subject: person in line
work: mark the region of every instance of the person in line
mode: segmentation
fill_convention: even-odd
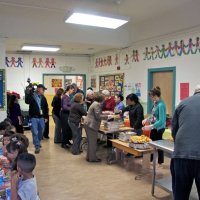
[[[154,105],[153,111],[154,119],[153,123],[149,125],[146,125],[142,128],[145,130],[151,130],[150,137],[153,141],[160,140],[162,140],[163,133],[165,132],[166,122],[166,105],[164,101],[162,100],[161,95],[161,91],[159,87],[158,86],[149,91],[149,95]],[[158,150],[158,163],[160,167],[164,161],[164,154],[162,150]],[[153,154],[151,157],[151,162],[153,159]],[[145,120],[144,119],[143,124],[145,124]]]
[[[85,101],[87,108],[87,112],[89,108],[93,102],[93,98],[94,94],[93,90],[89,89],[86,91],[86,96]]]
[[[72,134],[71,129],[68,123],[68,120],[71,106],[70,93],[71,95],[74,91],[74,87],[72,85],[68,85],[61,100],[61,120],[62,134],[61,143],[62,141],[61,147],[64,148],[69,148],[71,146],[71,142],[70,141],[72,138]]]
[[[71,107],[69,117],[69,124],[72,131],[73,138],[73,144],[71,148],[71,150],[72,154],[77,155],[81,154],[80,153],[80,146],[82,137],[81,132],[81,119],[82,117],[87,115],[87,113],[84,109],[83,104],[84,103],[83,98],[84,98],[82,94],[83,93],[77,93],[74,97],[74,102]]]
[[[36,159],[34,155],[29,153],[21,153],[23,154],[19,155],[17,162],[17,171],[14,172],[11,177],[11,200],[19,200],[17,199],[24,200],[39,200],[38,192],[37,188],[37,184],[35,176],[33,175],[33,171],[36,165]]]
[[[96,153],[97,149],[97,145],[98,131],[100,127],[101,121],[101,119],[108,119],[108,116],[102,114],[102,104],[104,100],[104,95],[103,95],[99,93],[94,93],[94,101],[90,107],[88,111],[88,113],[84,121],[84,127],[86,132],[88,143],[87,155],[86,160],[89,162],[101,162],[101,159],[97,158]]]
[[[8,106],[8,114],[9,118],[11,121],[12,125],[16,127],[16,132],[19,133],[24,133],[22,122],[22,117],[20,105],[19,106],[18,100],[16,95],[11,95],[9,99]]]
[[[171,166],[172,184],[173,196],[174,200],[188,200],[189,198],[194,179],[195,181],[199,198],[200,200],[200,150],[199,135],[200,113],[200,85],[197,85],[195,89],[194,95],[182,101],[177,107],[173,116],[172,123],[172,136],[174,139],[174,150],[171,161]]]
[[[49,121],[48,120],[48,104],[46,99],[44,95],[44,91],[48,88],[45,88],[45,86],[41,84],[38,84],[35,92],[32,92],[32,87],[27,87],[25,91],[25,103],[28,104],[29,104],[29,113],[31,124],[31,129],[33,141],[33,143],[35,147],[35,152],[36,154],[40,152],[41,145],[40,143],[43,137],[43,135],[45,127],[45,122]]]
[[[116,103],[114,111],[116,114],[119,114],[121,110],[122,111],[125,107],[123,101],[124,101],[124,97],[120,94],[116,95],[115,96],[115,103]]]
[[[129,114],[130,125],[133,129],[134,127],[134,132],[136,132],[138,136],[142,134],[142,126],[143,128],[142,122],[144,119],[144,111],[142,106],[139,101],[139,99],[136,94],[132,93],[126,97],[126,101],[127,107],[124,108],[122,112],[123,115],[126,112],[130,113]]]
[[[60,118],[61,104],[61,99],[64,91],[63,88],[59,88],[56,93],[56,94],[53,99],[51,105],[53,107],[52,112],[52,116],[55,124],[54,139],[54,143],[61,143],[61,122]]]
[[[115,106],[116,104],[114,98],[111,96],[109,91],[107,90],[103,90],[102,93],[105,97],[105,99],[103,103],[103,106],[102,111],[107,111],[114,112]]]
[[[71,100],[73,103],[73,99],[75,95],[75,94],[80,93],[82,93],[84,96],[84,92],[79,88],[78,87],[76,83],[73,83],[71,84],[74,89],[74,92],[71,94],[70,95]]]

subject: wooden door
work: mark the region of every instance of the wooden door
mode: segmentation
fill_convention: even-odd
[[[153,87],[159,86],[161,90],[161,96],[164,101],[165,101],[166,105],[166,111],[171,117],[173,113],[173,72],[171,71],[167,72],[154,72],[153,75]]]

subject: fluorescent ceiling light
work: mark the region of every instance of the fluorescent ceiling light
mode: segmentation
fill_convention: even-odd
[[[42,51],[51,52],[55,52],[59,50],[61,48],[57,46],[40,45],[31,45],[25,44],[27,45],[23,45],[21,49],[27,51]]]
[[[70,23],[84,25],[100,27],[106,28],[115,29],[123,25],[128,22],[128,18],[126,17],[113,17],[103,16],[92,14],[88,14],[76,12],[74,12],[70,17],[65,20],[65,23]]]

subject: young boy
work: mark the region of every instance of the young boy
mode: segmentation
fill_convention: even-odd
[[[11,181],[11,200],[39,200],[39,196],[38,196],[36,179],[32,173],[36,165],[36,159],[34,155],[29,153],[23,153],[19,155],[17,162],[17,169],[18,171],[12,174]]]

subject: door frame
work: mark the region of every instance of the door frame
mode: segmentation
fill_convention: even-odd
[[[44,77],[47,76],[82,76],[84,81],[83,89],[84,95],[86,92],[86,75],[84,74],[57,74],[43,73],[43,85],[44,83]]]
[[[174,113],[175,109],[176,93],[176,68],[175,66],[173,67],[168,67],[158,68],[154,68],[148,69],[148,85],[147,87],[149,92],[152,89],[153,85],[153,73],[160,72],[172,72],[173,74],[173,92],[172,109],[172,113]],[[147,98],[147,112],[150,113],[151,113],[152,106],[152,102],[149,96]]]

